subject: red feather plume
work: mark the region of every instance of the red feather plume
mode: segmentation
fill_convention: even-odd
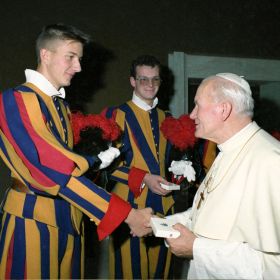
[[[165,138],[169,141],[177,148],[182,151],[188,148],[189,147],[193,147],[197,139],[194,134],[195,130],[195,124],[193,120],[186,114],[182,115],[177,119],[171,116],[167,117],[162,123],[160,128]]]
[[[121,134],[121,130],[117,123],[112,119],[108,119],[105,117],[101,115],[96,114],[92,114],[84,115],[82,112],[78,111],[71,114],[71,123],[73,131],[74,139],[74,144],[77,144],[80,140],[80,133],[82,130],[86,130],[87,128],[94,127],[100,128],[102,131],[102,138],[107,141],[114,141],[118,139]]]

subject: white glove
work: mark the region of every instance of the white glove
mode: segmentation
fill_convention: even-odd
[[[99,153],[98,156],[100,159],[102,163],[100,164],[99,169],[102,169],[108,167],[113,161],[116,158],[120,155],[120,150],[114,147],[110,147],[110,148],[106,150]]]
[[[192,162],[190,161],[181,160],[179,161],[173,161],[168,169],[170,171],[175,175],[178,176],[184,176],[186,179],[187,177],[188,182],[195,181],[195,175],[196,173],[193,167],[192,166]]]

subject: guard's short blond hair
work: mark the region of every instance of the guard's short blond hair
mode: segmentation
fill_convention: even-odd
[[[75,27],[70,25],[66,25],[61,23],[57,23],[59,24],[54,24],[45,26],[42,30],[37,38],[36,43],[36,50],[37,60],[39,64],[41,62],[40,55],[40,50],[44,48],[49,49],[52,47],[54,42],[58,40],[71,40],[76,41],[82,43],[82,45],[84,45],[90,42],[90,36],[84,33]]]

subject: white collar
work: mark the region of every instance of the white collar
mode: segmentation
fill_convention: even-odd
[[[63,87],[58,90],[40,73],[38,71],[30,70],[32,69],[27,69],[25,70],[26,82],[28,82],[33,84],[37,87],[47,95],[51,97],[54,96],[58,96],[62,98],[65,98],[65,90]]]
[[[248,138],[259,129],[259,127],[256,123],[255,121],[252,121],[225,142],[221,144],[218,145],[219,150],[225,152],[233,150],[237,147],[244,144],[242,143]]]
[[[158,98],[156,97],[153,101],[153,102],[152,106],[149,105],[136,95],[135,92],[133,92],[132,101],[135,105],[142,109],[146,111],[149,111],[157,106],[158,102]]]

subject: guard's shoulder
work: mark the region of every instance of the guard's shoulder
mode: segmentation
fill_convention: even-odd
[[[32,96],[32,95],[36,95],[36,93],[31,89],[26,87],[20,86],[16,86],[18,87],[9,88],[2,91],[1,93],[5,98],[9,98],[7,97],[15,95],[20,95],[22,94]]]
[[[172,116],[172,113],[168,110],[164,110],[165,116],[167,117]]]
[[[26,94],[36,94],[33,89],[25,85],[20,85],[12,89],[13,91]]]
[[[118,106],[109,106],[111,107],[106,107],[101,111],[101,115],[106,117],[107,118],[114,118],[118,109]]]

